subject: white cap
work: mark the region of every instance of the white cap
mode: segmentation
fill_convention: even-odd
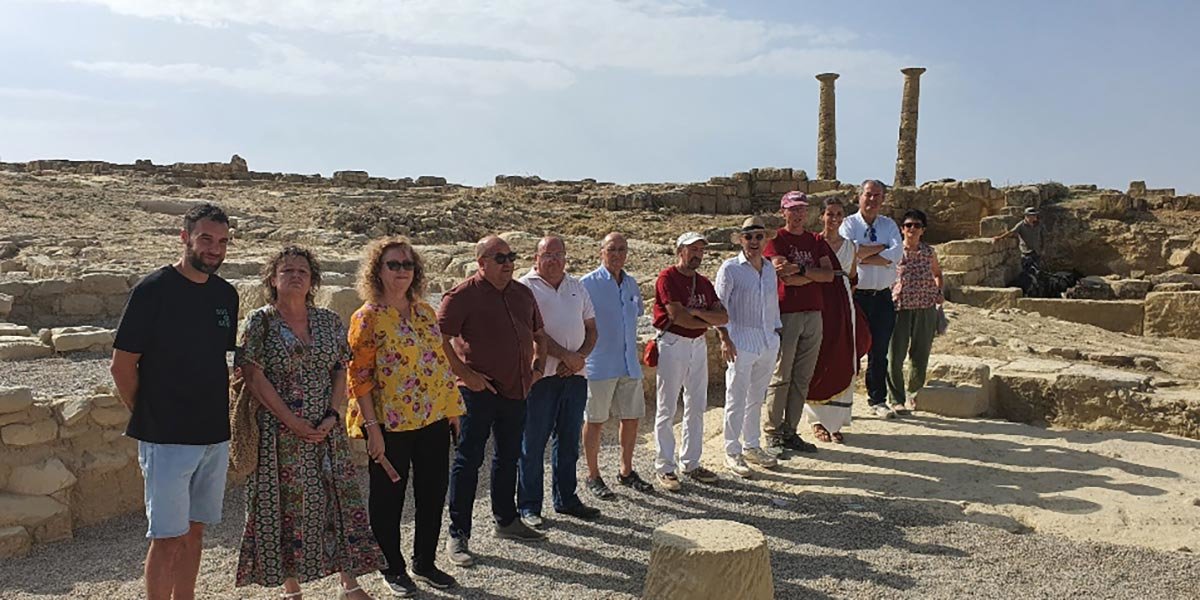
[[[676,249],[690,245],[698,241],[705,242],[707,245],[707,241],[701,233],[693,232],[686,232],[677,239],[676,245]]]

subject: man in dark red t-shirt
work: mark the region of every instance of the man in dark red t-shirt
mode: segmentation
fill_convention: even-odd
[[[706,332],[708,328],[727,324],[728,317],[710,281],[696,271],[702,262],[706,241],[699,233],[689,232],[679,237],[676,244],[677,264],[660,272],[656,283],[653,310],[654,326],[662,332],[657,339],[659,355],[656,377],[656,406],[655,429],[657,482],[667,491],[677,491],[682,486],[676,472],[675,442],[673,421],[679,396],[683,390],[684,418],[682,428],[682,446],[679,459],[686,476],[703,483],[716,483],[717,474],[699,465],[703,443],[703,413],[706,406],[708,386]]]
[[[780,315],[783,327],[780,333],[780,352],[775,373],[770,384],[767,400],[767,416],[764,428],[770,451],[777,454],[786,450],[816,452],[815,446],[802,440],[795,429],[800,420],[821,345],[823,328],[821,313],[823,298],[821,287],[812,283],[833,281],[832,258],[834,254],[828,244],[803,228],[807,215],[807,198],[803,192],[793,191],[783,195],[780,205],[785,224],[767,244],[763,254],[772,260],[779,277]]]

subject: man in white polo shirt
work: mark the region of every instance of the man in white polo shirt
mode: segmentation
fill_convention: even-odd
[[[908,410],[888,408],[887,400],[888,351],[896,317],[891,288],[896,279],[896,265],[903,256],[902,238],[898,227],[892,219],[880,214],[885,198],[886,187],[878,180],[869,179],[863,182],[859,199],[859,212],[845,218],[839,230],[840,235],[858,246],[858,286],[854,293],[855,300],[859,303],[868,322],[872,341],[866,373],[866,384],[872,413],[882,418],[894,418],[897,414],[906,415]]]
[[[586,359],[596,343],[595,315],[589,294],[578,279],[565,273],[567,257],[564,241],[556,236],[547,236],[539,242],[535,256],[535,267],[519,281],[531,289],[541,312],[548,349],[545,376],[534,384],[527,398],[526,420],[519,465],[518,510],[525,525],[537,529],[546,526],[542,514],[545,446],[550,439],[554,439],[552,452],[553,504],[556,512],[588,520],[597,518],[601,511],[582,503],[576,492],[580,439],[587,396],[587,384],[583,374]]]
[[[738,477],[749,478],[753,472],[746,463],[768,468],[777,466],[777,460],[762,450],[760,444],[760,427],[762,407],[780,348],[780,332],[782,328],[777,291],[778,281],[773,264],[762,256],[767,240],[774,236],[774,231],[767,230],[762,218],[750,217],[745,219],[740,230],[732,235],[732,241],[742,247],[742,252],[724,262],[718,271],[715,286],[718,297],[728,312],[729,321],[726,326],[718,328],[723,359],[727,362],[724,431],[727,468]]]

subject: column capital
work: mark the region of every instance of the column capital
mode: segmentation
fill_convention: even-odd
[[[918,76],[922,74],[927,70],[923,67],[909,67],[900,70],[906,76]]]
[[[816,79],[822,82],[832,82],[839,78],[840,75],[837,73],[827,72],[829,73],[822,73],[815,76]]]

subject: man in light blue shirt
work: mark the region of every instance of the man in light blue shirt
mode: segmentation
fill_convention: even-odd
[[[732,237],[734,242],[742,246],[742,252],[724,262],[717,273],[715,289],[719,299],[730,315],[728,325],[718,328],[723,359],[727,362],[724,430],[727,470],[740,477],[749,478],[753,473],[747,463],[767,468],[776,467],[777,460],[762,450],[760,443],[760,428],[762,408],[780,348],[780,331],[783,327],[779,307],[777,275],[773,264],[762,256],[766,241],[775,232],[767,230],[761,217],[749,217]]]
[[[632,464],[639,419],[645,415],[645,403],[636,337],[638,317],[643,314],[643,302],[637,282],[623,270],[628,255],[628,243],[622,234],[613,231],[604,238],[601,245],[601,266],[580,279],[589,294],[594,308],[597,336],[595,348],[585,361],[588,389],[583,436],[584,452],[588,469],[586,487],[596,498],[612,501],[616,495],[607,486],[600,474],[598,456],[603,425],[613,414],[620,420],[619,435],[621,450],[621,467],[617,477],[618,483],[647,494],[654,489],[633,470]]]
[[[898,227],[892,219],[880,214],[885,197],[885,186],[877,180],[867,180],[862,183],[858,212],[845,218],[839,230],[840,235],[858,246],[858,286],[854,293],[855,300],[859,303],[868,322],[872,340],[866,373],[866,385],[872,412],[883,419],[909,413],[902,407],[896,409],[888,407],[887,400],[888,349],[895,325],[896,311],[892,295],[892,286],[896,279],[896,266],[903,255],[902,238]]]

